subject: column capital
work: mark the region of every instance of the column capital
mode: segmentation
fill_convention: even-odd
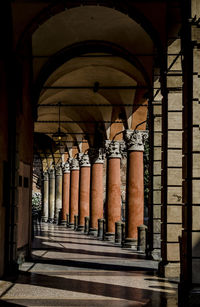
[[[90,167],[91,166],[90,161],[89,155],[87,154],[83,154],[80,159],[80,163],[79,161],[80,167]]]
[[[71,161],[71,162],[70,166],[71,170],[79,170],[79,160],[77,158],[73,158]]]
[[[63,174],[70,173],[70,164],[67,160],[63,165],[63,169],[62,167],[63,171]]]
[[[144,151],[144,146],[146,141],[148,137],[148,131],[144,130],[132,130],[128,129],[124,131],[124,139],[127,145],[128,152],[129,151]]]
[[[105,145],[106,155],[107,153],[108,158],[119,158],[121,159],[125,152],[126,146],[124,141],[114,141],[106,140]]]
[[[55,168],[55,172],[56,176],[62,176],[62,167],[59,163],[59,165],[56,165]]]
[[[54,179],[55,177],[55,171],[54,167],[51,167],[48,172],[49,172],[49,177],[50,179]]]
[[[43,179],[44,181],[48,181],[49,177],[49,175],[48,171],[43,171]]]
[[[89,150],[89,154],[91,162],[91,163],[96,164],[102,164],[104,163],[105,153],[103,148],[90,148]]]

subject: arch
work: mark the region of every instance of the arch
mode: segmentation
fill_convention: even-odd
[[[17,46],[17,50],[20,50],[25,41],[35,32],[37,28],[51,17],[61,12],[66,10],[82,6],[101,6],[114,9],[128,16],[142,26],[142,28],[146,31],[153,41],[158,50],[158,56],[161,63],[162,53],[163,47],[158,33],[151,23],[141,12],[138,8],[134,7],[131,0],[118,0],[120,1],[106,0],[102,1],[98,0],[79,0],[75,1],[67,0],[61,0],[59,1],[55,1],[47,7],[40,12],[32,21],[27,27],[24,31],[19,41]]]
[[[36,105],[43,85],[51,74],[59,67],[71,59],[86,53],[96,53],[98,52],[111,53],[114,55],[121,57],[129,62],[139,70],[142,74],[147,84],[148,90],[152,89],[151,88],[151,83],[148,75],[142,64],[136,57],[131,54],[126,50],[115,44],[109,42],[101,41],[84,41],[86,42],[77,43],[62,50],[56,54],[52,57],[50,59],[44,66],[39,75],[34,88],[34,95],[33,99],[34,105]]]

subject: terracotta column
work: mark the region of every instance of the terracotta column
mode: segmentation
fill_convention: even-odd
[[[43,214],[42,219],[45,223],[46,222],[48,221],[49,207],[49,175],[47,171],[43,173]]]
[[[89,156],[88,154],[83,154],[80,160],[80,170],[79,197],[79,201],[78,220],[78,229],[76,230],[83,231],[84,229],[85,217],[89,216],[90,196],[90,171],[91,167],[90,163]]]
[[[115,230],[115,222],[121,221],[121,191],[120,187],[121,183],[120,174],[120,164],[123,142],[113,141],[106,141],[106,147],[108,160],[107,181],[107,189],[106,212],[106,240],[114,240]]]
[[[61,223],[62,225],[66,225],[67,223],[67,219],[66,215],[69,214],[69,209],[70,191],[70,166],[69,162],[66,162],[63,167],[63,181],[62,198],[62,219]]]
[[[90,225],[89,234],[92,234],[97,235],[98,227],[98,219],[102,219],[103,217],[103,169],[104,159],[103,148],[99,149],[91,148],[89,154],[90,154],[91,162],[91,191],[90,198],[91,196],[90,207]]]
[[[54,168],[51,168],[49,172],[49,222],[52,223],[53,223],[54,219],[55,205],[55,172]]]
[[[74,215],[78,215],[78,211],[79,193],[79,163],[78,159],[74,158],[71,162],[71,169],[70,188],[70,197],[69,220],[70,226],[73,227],[74,223]]]
[[[58,165],[56,168],[55,188],[56,193],[55,198],[55,211],[54,222],[58,224],[59,220],[60,210],[61,212],[62,206],[62,169],[61,165]]]
[[[127,201],[126,206],[126,230],[125,247],[131,247],[136,248],[137,244],[137,227],[143,225],[144,221],[144,180],[143,157],[144,145],[146,137],[148,136],[147,131],[131,130],[125,130],[124,137],[126,141],[128,152],[127,175],[127,193],[126,197]]]

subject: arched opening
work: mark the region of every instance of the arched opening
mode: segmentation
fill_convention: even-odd
[[[156,3],[155,12],[147,10],[151,7],[128,1],[115,4],[111,1],[106,1],[102,4],[97,1],[74,2],[63,1],[51,5],[43,4],[43,10],[34,7],[33,11],[40,14],[28,13],[34,18],[18,41],[19,33],[15,34],[17,60],[20,71],[17,84],[23,89],[17,93],[18,104],[15,111],[17,132],[16,150],[19,154],[13,167],[13,172],[18,179],[23,182],[23,187],[17,187],[23,197],[13,197],[17,203],[8,213],[7,227],[11,234],[7,247],[7,262],[23,262],[23,255],[30,253],[31,223],[27,223],[31,214],[31,207],[23,209],[23,203],[29,203],[30,194],[27,189],[27,177],[30,185],[32,176],[32,161],[34,156],[34,181],[39,170],[42,181],[43,230],[52,234],[52,230],[60,232],[63,226],[73,226],[79,232],[68,232],[76,239],[83,229],[91,235],[99,235],[111,242],[115,236],[116,243],[122,243],[124,248],[132,248],[131,252],[123,252],[124,257],[129,257],[138,243],[138,249],[144,249],[145,228],[144,223],[144,175],[143,155],[146,132],[147,116],[150,133],[149,145],[150,151],[150,198],[148,218],[148,256],[161,260],[160,271],[166,276],[171,276],[179,264],[178,235],[181,231],[180,198],[182,163],[177,164],[177,157],[183,149],[178,145],[182,138],[182,124],[179,116],[182,112],[180,76],[182,69],[178,44],[180,40],[173,19],[166,29],[166,19],[159,16],[173,16],[175,8],[168,4]],[[55,233],[51,243],[37,237],[41,249],[49,246],[56,247],[56,238]],[[19,217],[16,228],[10,226],[10,217],[18,216],[14,207],[18,207]],[[21,4],[13,3],[14,10],[19,9]],[[78,245],[76,251],[85,254]],[[13,240],[18,233],[17,246]],[[137,226],[143,226],[139,229],[140,241],[137,231]],[[62,224],[61,229],[52,223]],[[37,256],[38,251],[34,250],[33,255]],[[43,261],[49,261],[48,254]],[[174,77],[179,77],[176,84]],[[162,243],[162,260],[160,255]],[[30,148],[34,148],[34,152],[30,152]],[[172,33],[178,37],[172,37]]]

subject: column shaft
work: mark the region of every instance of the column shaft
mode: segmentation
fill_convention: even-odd
[[[98,227],[98,219],[102,219],[103,217],[103,163],[93,163],[91,169],[92,167],[91,174],[91,195],[90,214],[90,231],[97,231]]]
[[[57,224],[59,220],[59,214],[62,208],[62,170],[60,166],[56,172],[56,180],[55,184],[56,186],[55,190],[56,188],[55,203],[55,219],[56,220],[54,220]]]
[[[47,222],[49,213],[49,186],[48,173],[46,173],[44,174],[43,185],[43,221],[46,222]]]
[[[79,170],[72,170],[71,172],[70,189],[70,219],[69,221],[72,226],[74,223],[74,215],[76,215],[78,214],[78,210],[79,192]]]
[[[80,168],[80,178],[79,197],[79,213],[78,211],[79,219],[79,229],[82,230],[84,229],[84,224],[86,215],[87,216],[89,216],[90,195],[90,165],[89,167],[85,167],[85,166]]]
[[[106,214],[107,232],[110,233],[114,234],[115,232],[115,222],[117,222],[121,220],[121,191],[120,186],[121,182],[120,177],[120,158],[109,158],[108,161],[108,171],[107,192],[107,207]]]
[[[63,223],[66,222],[66,215],[69,214],[69,209],[70,193],[70,172],[63,174],[63,184],[62,205],[62,221]]]
[[[144,186],[143,163],[143,152],[129,151],[128,158],[128,173],[127,196],[127,225],[126,234],[127,238],[131,238],[132,239],[137,240],[137,227],[143,224],[144,216]]]
[[[53,222],[54,218],[55,206],[55,175],[54,170],[51,170],[50,174],[49,187],[49,221],[52,222]]]

